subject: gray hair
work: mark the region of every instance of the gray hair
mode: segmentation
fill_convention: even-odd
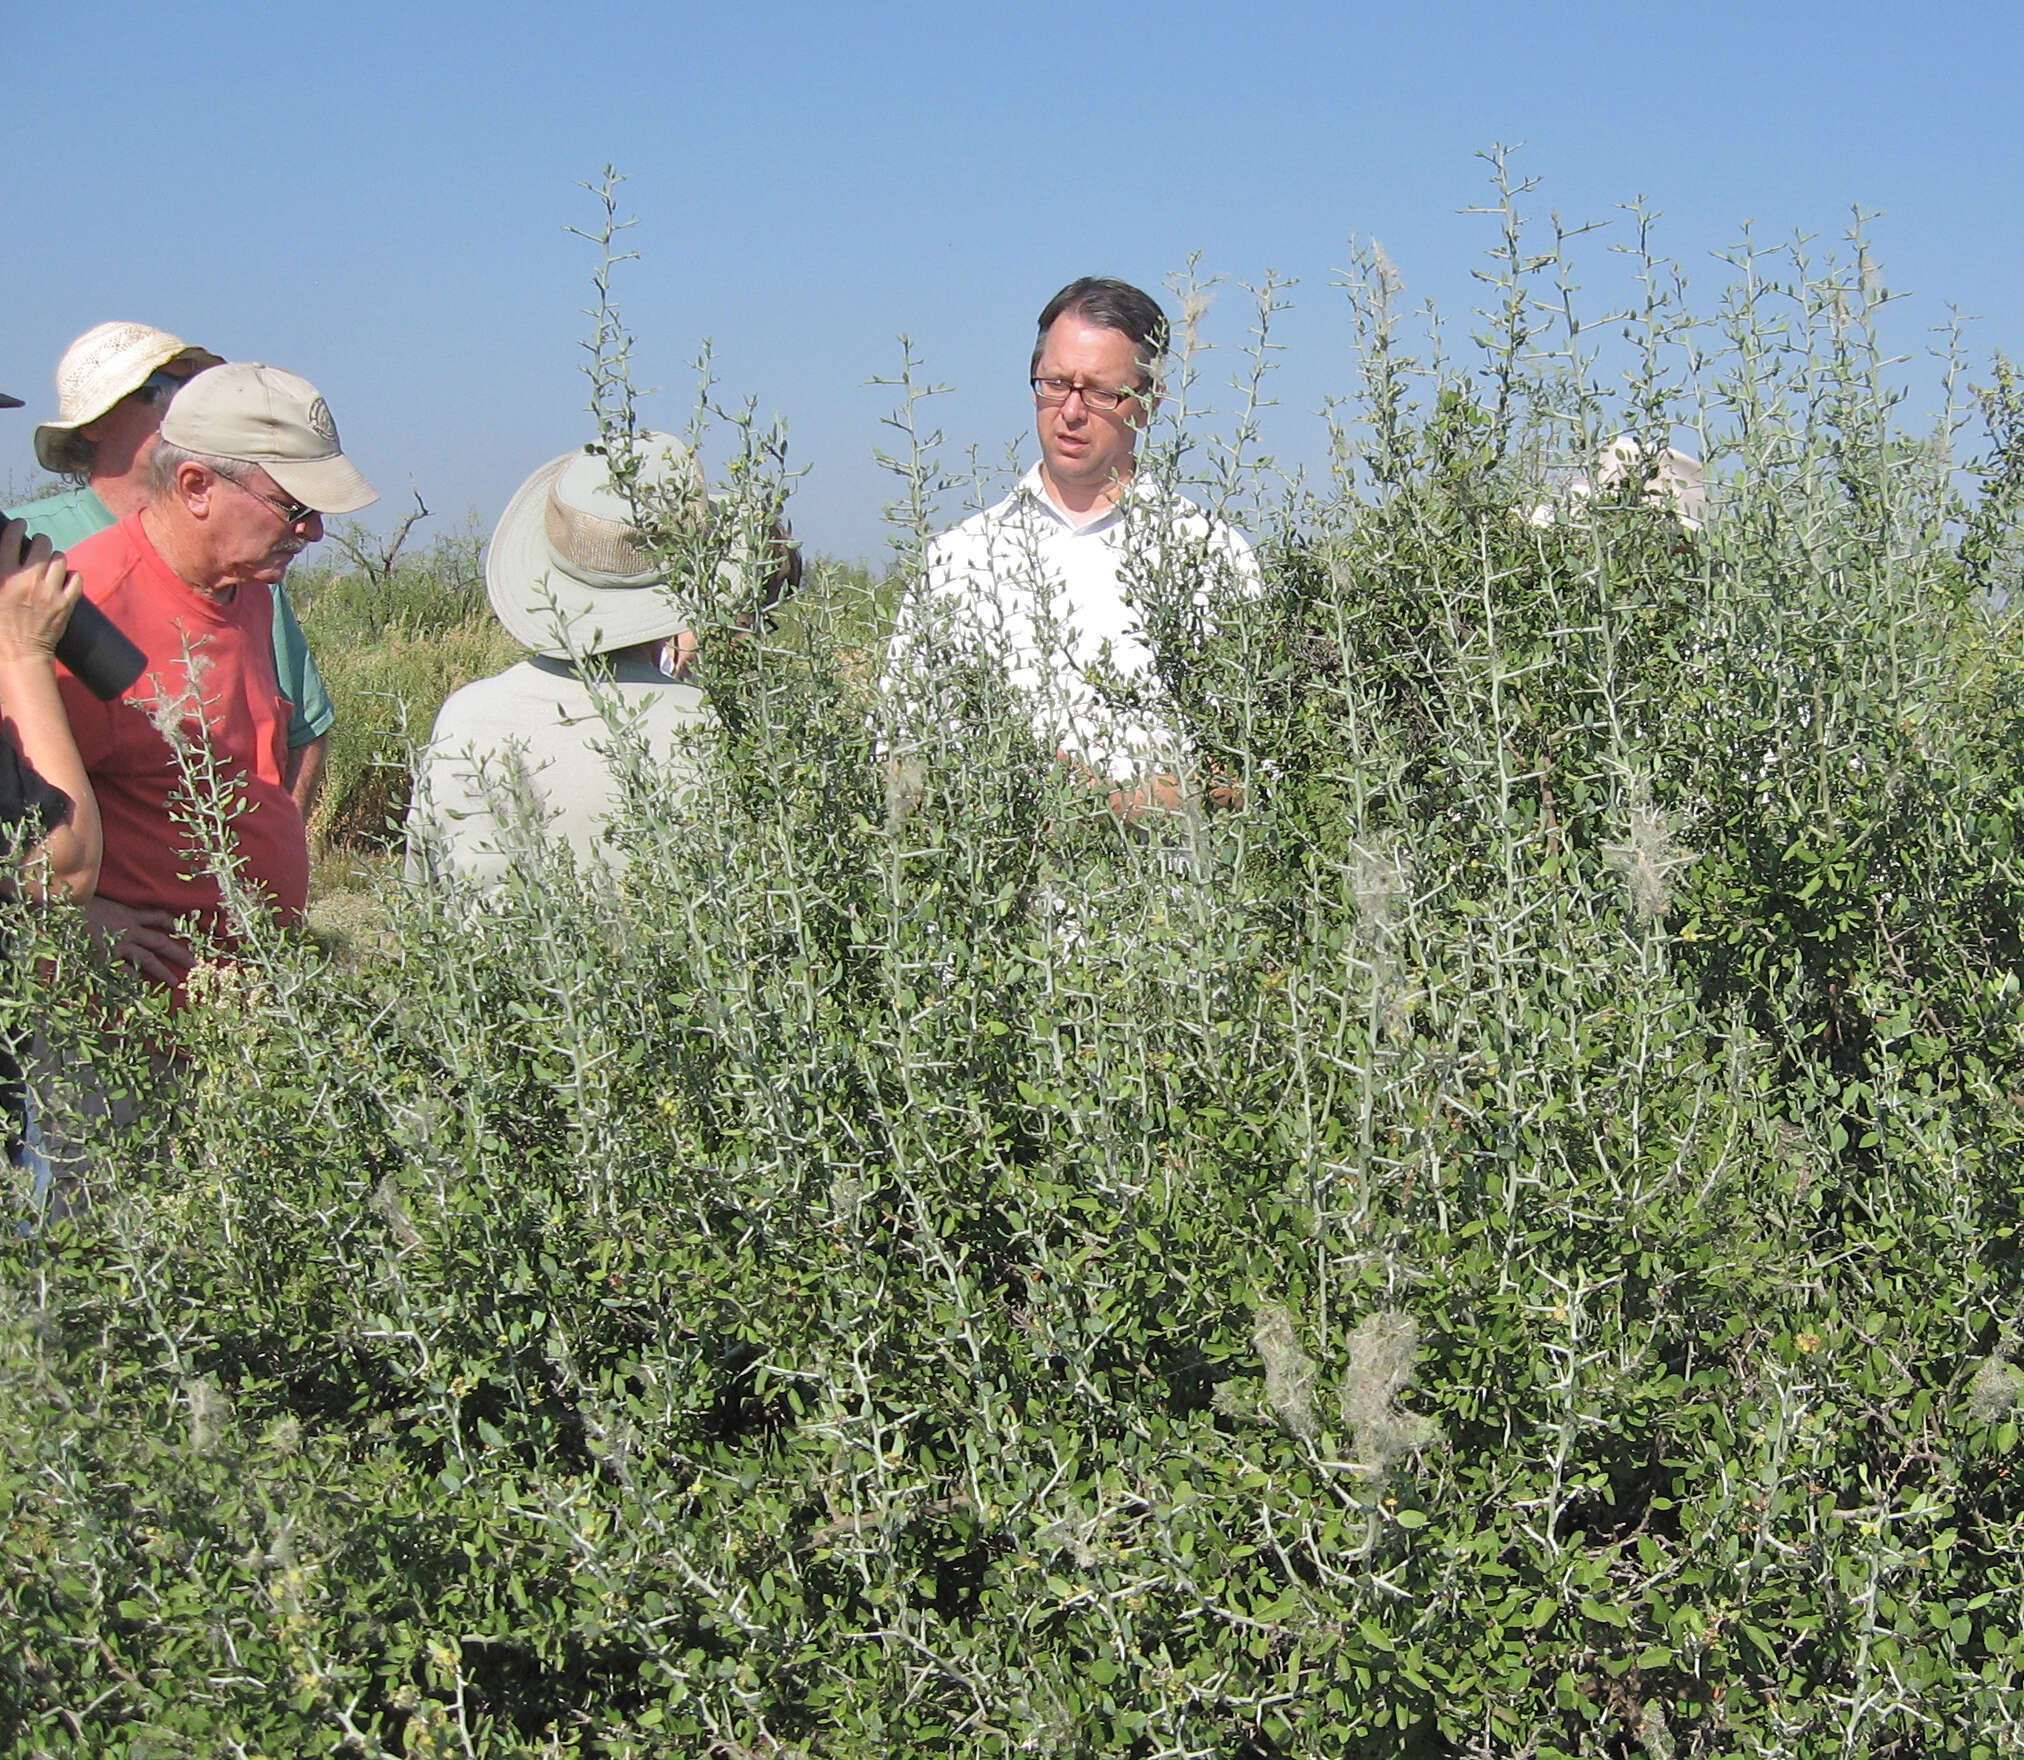
[[[216,475],[244,486],[242,473],[247,466],[241,461],[191,450],[162,438],[158,440],[149,460],[149,487],[151,498],[162,498],[173,489],[178,471],[186,463],[196,463]]]

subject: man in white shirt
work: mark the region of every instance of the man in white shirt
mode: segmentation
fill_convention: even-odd
[[[1061,290],[1041,311],[1030,371],[1041,457],[1009,496],[932,541],[922,579],[904,603],[888,654],[887,679],[903,723],[917,736],[952,719],[952,705],[939,699],[956,662],[981,658],[998,665],[1029,704],[1035,730],[1062,761],[1111,791],[1113,804],[1126,813],[1177,805],[1187,770],[1185,744],[1168,710],[1147,631],[1162,618],[1210,603],[1217,586],[1246,592],[1257,583],[1256,561],[1243,535],[1137,471],[1137,443],[1158,402],[1158,372],[1169,342],[1166,318],[1150,295],[1121,281],[1084,277]]]

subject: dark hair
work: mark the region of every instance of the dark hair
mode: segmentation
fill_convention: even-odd
[[[1149,382],[1169,345],[1169,325],[1160,305],[1149,295],[1130,284],[1112,278],[1082,277],[1062,288],[1044,307],[1038,319],[1036,341],[1028,373],[1036,373],[1050,327],[1062,316],[1071,314],[1098,328],[1120,331],[1132,340],[1137,351],[1141,371]]]
[[[88,486],[96,456],[96,443],[71,429],[52,442],[50,449],[54,462],[51,468],[53,473],[75,482],[81,486]]]

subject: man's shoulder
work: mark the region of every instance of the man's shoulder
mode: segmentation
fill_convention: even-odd
[[[976,511],[931,539],[927,547],[929,560],[968,550],[1014,521],[1022,511],[1023,488],[1015,488],[1012,492],[997,502]]]
[[[510,730],[517,720],[522,720],[530,694],[537,689],[542,676],[522,661],[501,672],[467,682],[451,693],[440,705],[433,728],[433,743]]]
[[[1144,479],[1137,487],[1136,499],[1148,514],[1198,535],[1225,537],[1249,548],[1249,543],[1242,531],[1223,514],[1206,510],[1194,500],[1171,486]]]
[[[530,658],[521,660],[498,673],[469,682],[450,695],[438,710],[431,743],[506,742],[536,743],[565,737],[568,727],[601,727],[600,704],[614,706],[621,714],[640,710],[656,721],[697,719],[705,714],[703,693],[693,684],[654,676],[650,679],[618,678],[597,690],[574,672]]]
[[[1005,576],[1023,581],[1036,566],[1055,567],[1061,541],[1070,535],[1067,527],[1044,506],[1037,467],[1028,471],[1005,497],[975,512],[931,541],[925,553],[925,573],[931,586],[959,589],[986,581],[1000,584]]]
[[[1245,533],[1223,514],[1202,508],[1186,496],[1166,486],[1146,484],[1138,495],[1139,518],[1157,528],[1160,534],[1204,555],[1215,558],[1243,580],[1255,584],[1260,572],[1253,544]]]
[[[13,510],[13,517],[26,521],[30,535],[46,536],[53,547],[66,552],[114,524],[114,517],[101,498],[87,485],[42,497]]]
[[[141,535],[137,515],[106,527],[67,548],[65,553],[70,569],[81,577],[86,595],[96,601],[146,574],[141,565],[154,552]]]

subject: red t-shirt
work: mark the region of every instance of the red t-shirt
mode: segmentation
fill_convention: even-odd
[[[120,701],[102,703],[59,666],[59,689],[101,812],[105,842],[97,892],[124,905],[167,909],[206,934],[231,939],[197,835],[175,817],[192,804],[185,774],[154,719],[163,703],[181,705],[178,718],[186,738],[210,745],[221,789],[237,796],[228,812],[242,871],[284,923],[297,921],[305,910],[309,862],[303,820],[283,780],[290,707],[277,686],[273,655],[271,594],[262,584],[241,585],[224,601],[198,592],[175,576],[148,539],[135,513],[66,552],[70,566],[82,579],[84,592],[148,655],[148,667]]]

